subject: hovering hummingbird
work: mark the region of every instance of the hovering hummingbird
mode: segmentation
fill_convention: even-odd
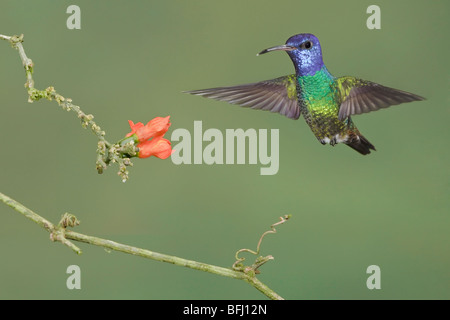
[[[333,146],[338,143],[343,143],[364,155],[369,154],[375,148],[359,131],[351,119],[352,115],[370,112],[406,102],[425,100],[420,96],[350,76],[335,77],[331,74],[323,63],[321,47],[318,38],[312,34],[305,33],[292,36],[287,40],[286,44],[269,48],[262,51],[257,55],[280,50],[287,52],[295,67],[295,74],[259,82],[235,86],[188,91],[187,93],[224,101],[246,107],[277,112],[292,119],[298,119],[301,113],[318,140],[323,144],[329,144]]]

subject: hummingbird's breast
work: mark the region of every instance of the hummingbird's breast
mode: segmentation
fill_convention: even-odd
[[[348,136],[348,125],[352,122],[348,120],[342,121],[338,119],[339,108],[341,103],[340,97],[334,84],[334,78],[325,68],[310,76],[298,76],[297,87],[298,99],[303,117],[319,141],[323,144],[328,143],[333,145],[347,140]]]

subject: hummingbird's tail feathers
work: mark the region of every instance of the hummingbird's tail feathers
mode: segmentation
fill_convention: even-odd
[[[361,135],[356,135],[354,138],[346,142],[347,145],[363,155],[366,155],[371,153],[370,149],[376,151],[375,147],[363,136]]]
[[[185,91],[185,93],[201,96],[242,106],[254,109],[267,110],[278,113],[292,119],[298,119],[300,115],[300,109],[297,98],[295,74],[261,82],[228,87],[222,87],[189,91]]]

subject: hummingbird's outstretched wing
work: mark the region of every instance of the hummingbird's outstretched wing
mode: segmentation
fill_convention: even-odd
[[[273,112],[277,112],[292,119],[298,119],[300,115],[300,110],[297,99],[297,93],[295,81],[295,75],[285,76],[270,80],[263,81],[255,83],[226,87],[222,87],[207,89],[188,91],[184,92],[186,93],[197,95],[231,103],[245,107],[249,107],[254,109],[267,110]]]
[[[335,80],[342,99],[338,116],[341,121],[351,115],[365,113],[378,110],[382,108],[386,108],[392,105],[397,105],[402,103],[422,100],[426,100],[423,97],[407,92],[395,89],[371,82],[348,76],[340,77]]]

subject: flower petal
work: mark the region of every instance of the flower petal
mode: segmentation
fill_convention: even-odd
[[[137,138],[136,142],[144,142],[152,138],[156,138],[161,137],[167,132],[171,124],[170,121],[170,116],[165,117],[157,117],[151,120],[145,125],[143,123],[139,122],[135,124],[130,120],[128,120],[131,130],[132,131],[125,136],[129,137],[136,133]]]
[[[151,120],[143,127],[138,129],[137,134],[140,142],[146,141],[147,140],[153,137],[163,136],[168,130],[171,124],[170,123],[170,116],[166,116],[168,117],[157,117]]]
[[[140,149],[138,154],[139,158],[145,158],[153,156],[163,159],[168,158],[172,153],[171,144],[172,143],[168,140],[161,137],[159,138],[155,138],[149,141],[141,142],[136,146]]]
[[[132,122],[134,121],[128,120],[130,127],[132,131],[125,136],[128,137],[136,133],[140,128],[144,127],[144,124],[140,122],[139,122],[135,124]]]

